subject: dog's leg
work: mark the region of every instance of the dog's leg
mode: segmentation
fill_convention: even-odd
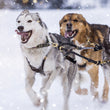
[[[82,81],[82,77],[80,73],[77,73],[75,78],[74,85],[76,86],[75,91],[77,94],[82,95],[88,95],[88,90],[85,88],[81,88],[80,86],[82,82],[81,79]]]
[[[63,110],[69,110],[68,103],[71,89],[71,84],[69,84],[69,81],[66,73],[63,73],[62,78],[63,91],[64,99],[64,103],[63,108],[64,106]]]
[[[110,75],[110,68],[108,67],[110,67],[107,63],[106,65],[103,65],[103,69],[105,77],[104,86],[102,98],[102,102],[107,102],[108,100],[109,86],[108,82],[109,84]]]
[[[98,98],[98,89],[97,91],[98,87],[98,83],[99,77],[98,79],[99,75],[98,77],[99,70],[99,66],[95,65],[93,65],[91,69],[88,70],[89,76],[90,74],[91,82],[91,92],[94,97],[94,99]]]
[[[108,80],[109,82],[108,78],[109,80],[109,71],[110,73],[109,68],[107,64],[105,65],[103,65],[104,79],[104,85],[103,89],[102,102],[104,102],[104,103],[108,101],[108,99],[109,87]]]
[[[102,98],[102,102],[104,102],[104,103],[108,101],[108,98],[109,88],[108,82],[105,76],[104,88]]]
[[[73,87],[76,93],[76,94],[81,95],[87,95],[88,93],[88,92],[87,88],[81,88],[81,83],[83,83],[82,79],[83,81],[83,77],[81,73],[79,72],[82,71],[80,68],[76,68],[79,69],[75,71],[77,72],[73,82]]]
[[[64,105],[63,108],[64,106],[63,110],[69,110],[69,108],[68,103],[71,91],[73,80],[75,78],[77,70],[77,66],[75,65],[72,64],[74,63],[70,63],[69,69],[66,71],[65,70],[63,74],[63,71],[61,75],[62,75],[62,81],[63,89],[64,101]],[[66,72],[66,73],[65,74],[65,72]]]
[[[25,88],[27,92],[27,93],[32,101],[34,105],[39,106],[40,104],[40,99],[37,95],[36,93],[32,88],[33,85],[35,81],[35,72],[32,71],[28,65],[27,61],[25,61],[25,69],[26,75],[25,84]]]
[[[47,92],[49,91],[43,90],[47,81],[48,81],[50,76],[47,76],[47,77],[43,79],[42,84],[43,86],[40,90],[40,92],[42,96],[41,100],[40,100],[42,104],[42,106],[41,110],[46,110],[48,102],[48,98],[47,100],[48,96],[48,93]]]
[[[48,76],[44,79],[43,80],[42,86],[43,84],[43,86],[40,90],[42,97],[41,101],[42,105],[42,106],[41,110],[46,110],[48,102],[48,98],[47,100],[48,96],[48,90],[50,87],[52,83],[56,77],[58,72],[54,71],[56,72],[53,72],[47,75],[50,75]]]

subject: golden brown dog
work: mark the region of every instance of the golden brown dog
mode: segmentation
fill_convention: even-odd
[[[107,26],[103,25],[102,26],[100,25],[89,24],[84,17],[80,14],[72,13],[68,13],[70,14],[66,14],[60,21],[60,34],[66,38],[67,38],[71,39],[74,43],[75,45],[85,47],[95,47],[95,44],[103,44],[105,35],[104,34],[102,31],[102,29],[106,29],[104,30],[106,34],[106,32],[108,28]],[[99,75],[99,66],[84,59],[75,55],[76,60],[78,65],[78,72],[87,71],[90,77],[91,81],[91,85],[90,90],[94,98],[99,98]],[[96,61],[101,61],[102,59],[102,51],[104,50],[94,51],[94,49],[90,49],[80,50],[75,49],[73,50],[81,55]],[[109,88],[107,80],[104,73],[100,73],[103,74],[103,87],[102,92],[103,92],[101,97],[102,99],[102,101],[106,102],[108,100],[108,96]],[[79,93],[84,92],[80,90],[82,89],[78,89]]]

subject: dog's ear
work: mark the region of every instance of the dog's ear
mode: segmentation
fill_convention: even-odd
[[[31,13],[31,15],[33,19],[33,20],[38,21],[38,20],[40,17],[39,18],[39,13]]]
[[[24,10],[20,13],[23,14],[28,14],[30,12],[28,10]]]
[[[39,16],[39,13],[38,12],[34,13],[38,16]]]
[[[31,13],[32,19],[38,22],[41,26],[42,28],[43,26],[43,22],[40,17],[39,14],[40,13]]]
[[[86,20],[81,13],[80,15],[79,13],[78,18],[80,22],[81,22],[86,26],[87,21]]]
[[[63,17],[59,22],[60,27],[63,22]]]

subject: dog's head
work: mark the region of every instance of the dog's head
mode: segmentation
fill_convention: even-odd
[[[76,40],[74,39],[79,40],[84,40],[84,38],[85,40],[84,35],[87,34],[88,26],[88,24],[85,19],[81,14],[70,13],[68,14],[67,14],[61,19],[59,23],[60,25],[60,34],[66,38],[71,38],[69,39]]]
[[[45,24],[42,22],[41,18],[40,18],[38,13],[31,13],[27,10],[23,10],[25,11],[22,11],[20,15],[18,16],[16,21],[17,25],[17,27],[16,31],[19,36],[17,37],[19,37],[22,44],[26,46],[30,46],[28,47],[34,46],[34,43],[39,42],[40,42],[40,40],[44,33],[42,32],[46,32],[47,28]]]

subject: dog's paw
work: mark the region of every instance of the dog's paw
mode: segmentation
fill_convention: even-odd
[[[100,101],[102,104],[106,104],[108,102],[108,98],[103,98],[101,99],[100,100]]]
[[[40,100],[42,99],[38,98],[35,100],[34,100],[33,104],[38,107],[39,106],[41,105],[41,101]]]
[[[88,90],[85,88],[82,89],[80,88],[74,92],[78,93],[76,94],[83,95],[88,95]]]

